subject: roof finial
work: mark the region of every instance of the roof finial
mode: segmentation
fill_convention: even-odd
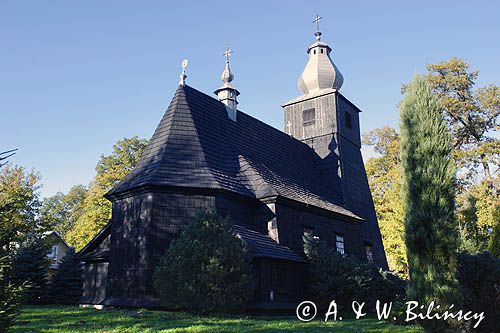
[[[317,14],[314,20],[313,19],[313,23],[316,23],[317,30],[315,34],[317,40],[320,40],[321,38],[321,32],[319,30],[319,26],[320,20],[323,18]]]
[[[185,75],[187,64],[188,66],[188,60],[186,59],[184,59],[181,64],[182,68],[182,72],[180,76],[180,78],[179,85],[185,86],[185,80],[187,77],[186,73]]]

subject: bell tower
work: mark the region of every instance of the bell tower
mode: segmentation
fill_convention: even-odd
[[[318,156],[318,166],[321,178],[325,185],[325,191],[333,201],[349,209],[366,220],[362,229],[361,242],[374,245],[373,249],[380,257],[386,260],[371,194],[361,153],[361,146],[359,116],[361,110],[339,92],[345,79],[331,58],[332,48],[320,39],[322,35],[319,29],[319,21],[321,17],[317,16],[313,22],[317,24],[317,30],[315,34],[315,40],[307,49],[308,58],[307,63],[298,81],[298,87],[302,95],[283,104],[284,114],[284,124],[286,133],[310,146]]]

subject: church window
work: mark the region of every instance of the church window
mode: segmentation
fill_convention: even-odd
[[[346,111],[345,112],[345,124],[347,128],[352,128],[352,118],[350,113]]]
[[[365,244],[365,249],[366,257],[368,261],[369,262],[373,262],[373,256],[372,245],[368,244]]]
[[[338,252],[343,255],[345,254],[345,244],[343,235],[337,234],[336,237],[336,248],[337,252]]]
[[[323,53],[323,49],[320,49],[321,53]]]
[[[316,54],[316,50],[314,50],[313,53]]]
[[[307,126],[315,124],[315,110],[316,109],[312,108],[303,111],[303,126]]]

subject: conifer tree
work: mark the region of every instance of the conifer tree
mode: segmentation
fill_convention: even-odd
[[[451,149],[451,138],[442,115],[442,107],[427,82],[415,75],[401,104],[401,156],[404,172],[403,197],[405,205],[405,224],[406,232],[405,239],[407,251],[410,279],[408,298],[428,305],[433,299],[443,308],[455,301],[457,282],[455,278],[456,265],[457,229],[454,213],[455,203],[455,169],[453,161],[450,157]],[[443,322],[425,320],[421,323],[427,331],[443,331]]]
[[[79,259],[76,255],[74,249],[71,249],[63,258],[59,264],[58,270],[51,280],[49,290],[49,294],[51,302],[63,304],[76,304],[82,293],[82,273],[83,275],[81,264]]]
[[[193,222],[186,226],[179,237],[172,242],[155,270],[154,281],[161,302],[166,308],[181,309],[197,312],[220,312],[237,311],[243,308],[250,297],[251,269],[246,257],[247,250],[244,241],[234,235],[231,221],[227,218],[222,218],[215,212],[208,211],[199,213]]]
[[[32,235],[23,243],[12,259],[11,265],[10,280],[14,285],[19,286],[26,285],[25,298],[28,303],[41,303],[46,302],[48,277],[48,269],[50,261],[47,256],[49,249],[47,244],[44,238]]]

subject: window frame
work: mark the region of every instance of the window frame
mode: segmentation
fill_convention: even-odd
[[[346,254],[345,247],[345,238],[343,234],[337,233],[335,236],[335,245],[336,251],[342,255],[344,255]],[[339,246],[340,243],[343,246]]]
[[[302,111],[302,117],[303,125],[304,127],[314,125],[316,122],[316,115],[315,108],[310,108]],[[312,114],[312,117],[310,117],[310,114]],[[307,119],[306,116],[306,115],[308,115]]]

